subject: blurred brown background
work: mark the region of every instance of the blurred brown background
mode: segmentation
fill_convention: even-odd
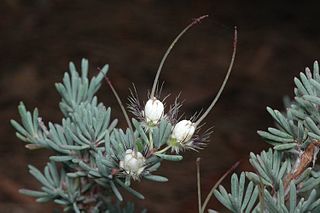
[[[17,190],[22,187],[35,188],[39,186],[28,173],[27,164],[43,167],[51,152],[26,150],[23,143],[16,138],[9,122],[10,118],[18,119],[17,106],[20,100],[24,101],[29,109],[37,107],[46,122],[51,121],[60,122],[62,115],[58,108],[59,98],[53,84],[61,80],[70,60],[79,65],[82,57],[88,58],[91,66],[91,74],[95,74],[98,67],[106,63],[110,64],[109,76],[123,99],[128,96],[128,88],[134,82],[141,96],[145,97],[145,91],[150,88],[156,69],[165,50],[173,39],[194,17],[209,14],[210,18],[190,30],[177,45],[169,57],[161,75],[161,80],[165,81],[165,93],[171,93],[173,97],[182,91],[181,99],[186,99],[183,109],[188,115],[209,105],[211,99],[216,94],[228,66],[232,50],[233,26],[237,24],[239,31],[238,52],[234,69],[230,80],[220,100],[206,121],[207,127],[214,126],[214,133],[208,148],[199,153],[186,151],[184,161],[177,163],[165,162],[158,173],[168,177],[170,182],[163,184],[157,184],[145,181],[136,186],[147,198],[143,201],[137,201],[131,196],[126,197],[137,202],[138,208],[146,207],[151,212],[196,212],[197,206],[195,159],[201,155],[201,166],[203,193],[205,195],[218,178],[237,160],[242,160],[238,171],[251,169],[248,163],[249,151],[258,152],[268,147],[256,134],[256,130],[266,128],[273,123],[265,110],[266,105],[276,108],[282,109],[282,98],[286,93],[292,97],[293,85],[293,77],[319,57],[320,47],[319,5],[310,1],[306,3],[297,3],[282,1],[223,1],[205,0],[193,1],[189,0],[179,1],[161,0],[109,1],[95,0],[91,1],[33,0],[29,1],[17,0],[7,0],[0,3],[0,103],[1,110],[0,176],[0,212],[50,212],[54,205],[48,204],[36,204],[33,200],[18,194]],[[122,118],[120,110],[107,86],[103,85],[99,94],[100,100],[113,107],[113,116]],[[213,198],[209,207],[217,209],[222,208]],[[229,177],[223,182],[227,186]]]

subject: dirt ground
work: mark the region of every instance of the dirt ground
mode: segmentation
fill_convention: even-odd
[[[54,88],[54,83],[60,81],[67,70],[69,61],[74,61],[78,66],[82,57],[88,58],[91,66],[91,74],[95,74],[97,69],[106,63],[110,64],[109,76],[123,99],[129,94],[128,89],[133,81],[142,97],[149,89],[163,53],[175,36],[194,18],[209,13],[209,18],[186,34],[169,57],[161,75],[161,80],[165,81],[164,93],[171,93],[173,97],[182,92],[181,98],[186,100],[183,109],[187,116],[208,106],[218,89],[225,73],[232,53],[233,26],[237,26],[239,30],[238,51],[234,70],[221,99],[206,120],[206,127],[214,126],[214,133],[207,148],[199,153],[187,152],[182,162],[177,163],[165,162],[158,173],[168,177],[170,182],[157,184],[145,181],[135,185],[147,198],[143,201],[139,201],[128,195],[127,199],[135,201],[139,209],[145,207],[151,212],[197,212],[197,204],[195,159],[200,156],[203,193],[205,195],[223,173],[236,161],[242,161],[236,172],[250,169],[247,156],[251,151],[257,153],[268,147],[256,134],[256,129],[264,129],[273,124],[265,109],[266,105],[282,110],[282,97],[287,94],[292,98],[293,90],[293,78],[307,66],[312,66],[313,61],[319,58],[320,46],[319,5],[311,3],[295,3],[283,1],[247,1],[179,0],[175,1],[163,0],[108,1],[96,0],[89,1],[35,0],[30,1],[16,0],[5,0],[0,3],[0,133],[0,212],[51,212],[55,205],[47,204],[37,204],[32,199],[20,195],[17,190],[24,187],[37,189],[38,185],[27,171],[27,163],[41,167],[46,163],[50,152],[25,150],[23,142],[18,141],[9,122],[10,118],[18,119],[17,106],[22,99],[29,109],[37,107],[45,121],[60,122],[62,115],[58,108],[59,97]],[[113,108],[113,117],[122,118],[120,110],[107,86],[103,85],[99,94],[100,100]],[[210,208],[221,209],[221,207],[214,198],[209,204]],[[229,176],[223,183],[228,186]]]

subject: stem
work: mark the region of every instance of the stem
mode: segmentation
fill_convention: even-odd
[[[231,173],[240,163],[240,161],[239,161],[235,163],[230,169],[225,172],[225,173],[216,183],[211,189],[207,196],[201,210],[203,213],[205,209],[214,191],[220,184],[225,178],[225,177]]]
[[[202,120],[206,117],[215,105],[219,98],[220,98],[221,94],[223,91],[230,75],[232,70],[235,58],[237,47],[237,27],[235,27],[234,30],[234,36],[233,47],[233,51],[230,63],[228,69],[227,73],[221,86],[216,96],[208,108],[202,116],[195,122],[196,126],[198,126]]]
[[[259,188],[259,199],[261,206],[260,204],[260,208],[261,212],[264,212],[265,206],[264,191],[264,187],[265,189],[261,176],[259,176],[260,182],[258,186]],[[274,195],[273,196],[274,198]]]
[[[163,153],[172,147],[170,146],[168,146],[163,149],[154,153],[155,154],[159,154]]]
[[[153,142],[151,128],[149,131],[149,138],[150,146],[150,150],[154,149],[153,148]]]
[[[202,207],[201,196],[201,189],[200,174],[200,158],[197,158],[196,162],[197,174],[197,183],[198,199],[198,212],[201,213],[202,213],[202,209],[201,205]]]
[[[167,57],[176,43],[180,38],[183,34],[184,34],[194,25],[198,23],[200,23],[201,20],[208,17],[208,15],[204,15],[204,16],[199,17],[193,20],[193,22],[191,23],[178,34],[169,47],[165,53],[161,61],[156,74],[153,84],[150,96],[150,98],[154,98],[154,95],[156,87],[160,74],[161,71],[165,61]]]
[[[109,78],[107,77],[105,77],[105,81],[106,80],[114,95],[121,109],[127,123],[129,128],[130,129],[132,133],[132,137],[135,151],[136,154],[137,151],[137,146],[135,142],[133,127],[132,126],[128,115],[120,98],[112,84]]]

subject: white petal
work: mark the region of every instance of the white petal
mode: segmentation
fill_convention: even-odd
[[[150,122],[156,123],[160,120],[164,113],[164,104],[160,101],[155,98],[148,100],[145,106],[144,113],[145,117],[147,121],[148,122],[152,121]]]
[[[193,123],[189,120],[183,120],[179,122],[178,122],[175,126],[173,130],[172,137],[176,139],[177,139],[178,142],[182,142],[187,141],[191,139],[194,133],[196,128],[194,123]]]

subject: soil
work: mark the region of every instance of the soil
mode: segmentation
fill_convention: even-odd
[[[60,81],[67,70],[69,61],[73,61],[79,66],[82,57],[89,58],[92,76],[97,73],[97,69],[106,63],[110,65],[109,77],[124,101],[129,93],[128,88],[134,83],[141,97],[145,97],[152,84],[154,76],[162,56],[174,37],[194,18],[209,13],[209,18],[191,29],[176,46],[164,66],[161,80],[165,82],[164,93],[171,93],[168,103],[181,92],[181,98],[185,100],[183,108],[186,117],[208,106],[218,90],[228,66],[232,52],[233,28],[236,24],[239,31],[238,51],[233,73],[221,98],[206,120],[205,129],[214,125],[214,133],[207,148],[199,152],[185,152],[183,161],[177,163],[165,162],[157,173],[170,178],[168,183],[156,183],[144,181],[134,186],[145,195],[146,200],[140,201],[127,194],[126,199],[136,202],[137,209],[147,208],[151,212],[197,212],[196,170],[195,159],[201,157],[202,190],[204,197],[222,174],[237,161],[242,161],[236,172],[251,169],[248,159],[249,152],[257,153],[269,147],[255,132],[259,129],[264,129],[274,124],[264,108],[268,106],[283,110],[283,95],[293,96],[293,78],[307,66],[311,66],[319,56],[320,48],[319,6],[315,3],[297,3],[282,1],[219,1],[205,0],[195,1],[187,0],[167,1],[146,0],[124,1],[108,1],[94,0],[90,1],[34,0],[29,1],[15,0],[5,0],[0,3],[0,132],[1,136],[0,151],[0,212],[50,212],[57,206],[50,204],[37,204],[34,200],[19,194],[18,189],[23,187],[37,189],[38,183],[28,174],[27,165],[31,164],[41,168],[47,161],[51,152],[26,150],[23,143],[16,138],[14,130],[9,123],[9,119],[18,119],[17,105],[22,100],[29,109],[37,107],[45,121],[60,122],[62,117],[58,107],[59,97],[54,88],[54,83]],[[100,100],[113,108],[113,117],[122,119],[122,114],[107,85],[103,85],[99,94]],[[208,207],[225,211],[216,200],[212,199]],[[229,182],[229,177],[223,182],[227,187]],[[120,126],[125,126],[125,122],[120,122]]]

